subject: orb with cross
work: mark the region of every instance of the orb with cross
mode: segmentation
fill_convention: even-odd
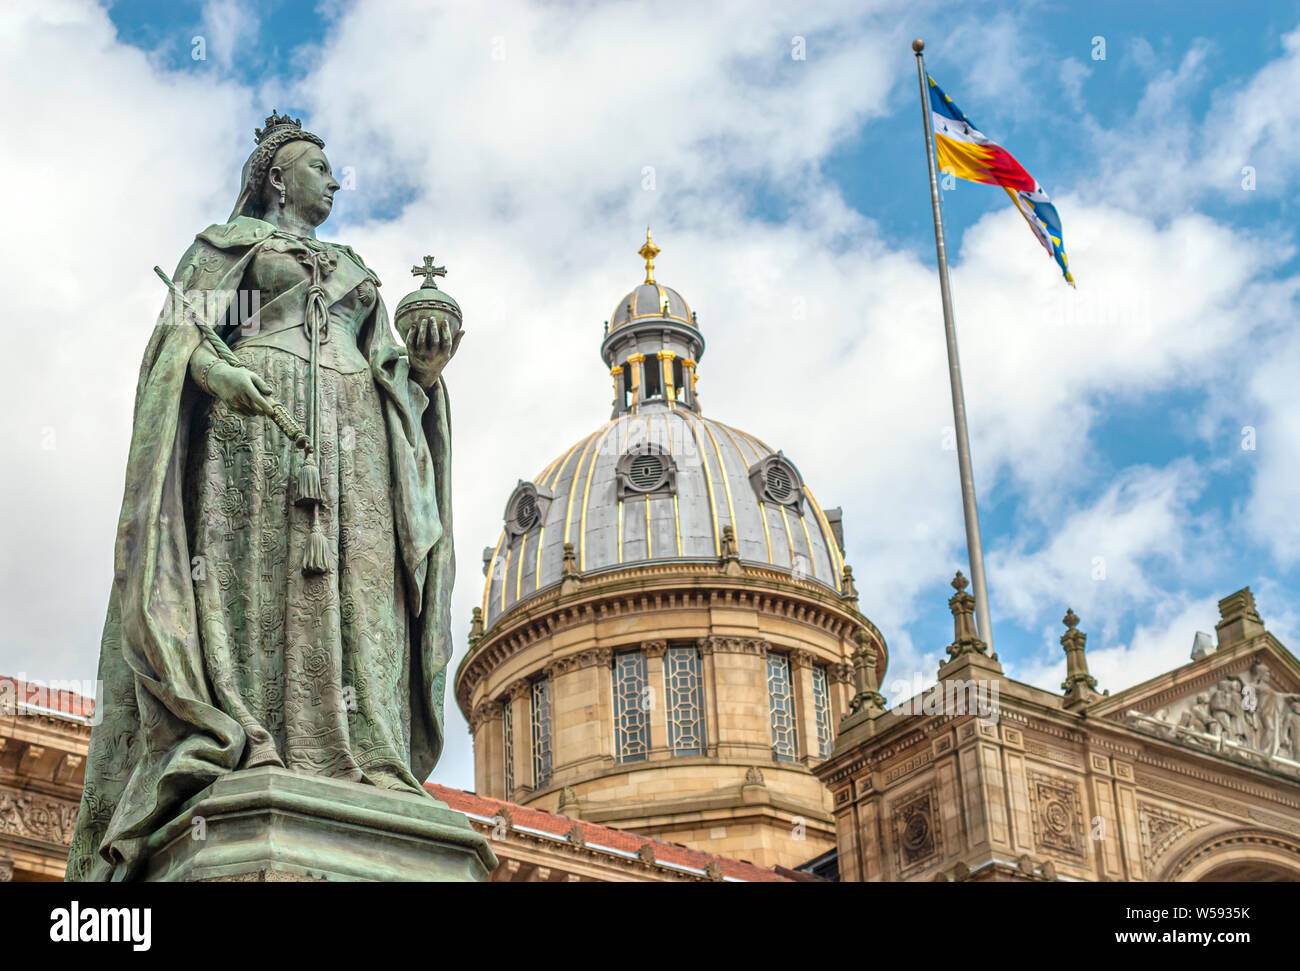
[[[453,335],[462,328],[462,312],[456,300],[438,286],[436,278],[447,275],[446,267],[437,265],[434,256],[426,255],[421,264],[414,265],[411,270],[412,275],[423,278],[420,288],[408,294],[398,303],[393,316],[394,324],[404,341],[411,328],[425,318],[432,318],[441,323],[449,323]]]

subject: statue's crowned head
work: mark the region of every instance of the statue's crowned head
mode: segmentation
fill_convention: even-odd
[[[312,224],[319,225],[330,214],[333,194],[339,189],[323,151],[324,142],[320,137],[303,129],[301,120],[273,112],[266,118],[265,127],[255,130],[256,147],[243,166],[240,193],[231,217],[244,216],[262,218],[274,207],[291,207]]]

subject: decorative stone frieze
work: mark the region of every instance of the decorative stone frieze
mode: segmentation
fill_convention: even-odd
[[[770,642],[762,638],[727,636],[712,635],[696,641],[701,655],[717,654],[745,654],[759,656],[766,654],[771,648]]]
[[[56,799],[32,793],[15,792],[0,789],[0,834],[21,837],[61,845],[70,844],[78,807],[76,803]]]

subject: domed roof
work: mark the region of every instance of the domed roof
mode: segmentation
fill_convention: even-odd
[[[612,313],[609,322],[610,332],[632,321],[645,320],[669,320],[697,327],[690,308],[682,296],[675,289],[651,282],[639,285],[623,297]]]
[[[697,561],[717,564],[724,551],[726,526],[734,527],[740,561],[789,571],[795,576],[839,592],[844,559],[836,538],[837,510],[829,519],[791,461],[754,436],[683,408],[647,403],[635,413],[621,414],[569,448],[529,482],[519,482],[506,505],[504,529],[496,546],[485,550],[484,624],[488,626],[517,604],[562,582],[565,541],[572,543],[581,575],[661,561]]]

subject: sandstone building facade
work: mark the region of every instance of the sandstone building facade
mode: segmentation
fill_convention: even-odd
[[[70,690],[0,676],[0,881],[62,881],[82,788],[94,700]]]
[[[1069,611],[1062,643],[1067,655],[1068,676],[1060,695],[1007,679],[974,633],[972,598],[960,589],[952,601],[956,634],[934,692],[885,711],[871,689],[870,657],[858,656],[867,688],[854,701],[831,758],[816,767],[834,797],[840,879],[860,881],[933,880],[1300,881],[1300,663],[1264,627],[1248,588],[1221,601],[1216,645],[1198,637],[1197,657],[1184,666],[1115,694],[1099,693],[1085,660],[1085,636]]]

